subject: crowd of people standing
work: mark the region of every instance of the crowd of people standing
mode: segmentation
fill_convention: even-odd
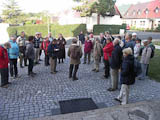
[[[136,33],[130,34],[127,33],[123,40],[120,35],[114,38],[108,31],[104,33],[100,33],[99,37],[95,37],[92,33],[84,35],[83,31],[79,34],[78,38],[74,38],[67,52],[67,54],[70,58],[69,77],[73,79],[73,81],[78,80],[77,74],[81,60],[80,60],[84,54],[84,60],[83,64],[91,64],[91,60],[94,62],[92,71],[98,73],[100,70],[100,64],[103,63],[104,65],[104,78],[110,78],[110,85],[108,91],[114,91],[118,89],[118,84],[120,79],[121,86],[120,95],[114,99],[122,104],[127,104],[128,102],[129,90],[129,86],[134,84],[136,78],[140,80],[146,79],[149,67],[149,62],[152,57],[154,57],[154,53],[155,47],[152,42],[152,37],[149,37],[148,40],[144,40],[142,45],[141,39],[138,38]],[[44,66],[50,66],[51,70],[50,73],[55,74],[58,72],[56,68],[58,62],[59,64],[64,62],[64,60],[66,57],[66,51],[65,46],[67,42],[61,33],[58,38],[59,39],[54,38],[50,32],[47,36],[43,38],[41,33],[39,32],[36,33],[35,36],[29,36],[27,40],[24,30],[19,37],[14,36],[14,35],[10,37],[10,40],[0,47],[0,59],[1,87],[5,87],[9,84],[9,70],[10,72],[10,76],[13,80],[19,77],[18,72],[17,62],[19,58],[20,64],[20,68],[25,68],[23,67],[28,66],[28,76],[33,77],[37,74],[33,70],[34,65],[40,64],[42,51],[44,51],[45,58],[44,59]],[[7,68],[9,63],[9,69]]]

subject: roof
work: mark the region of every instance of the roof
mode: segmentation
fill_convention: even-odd
[[[124,16],[124,18],[133,19],[142,19],[149,18],[151,19],[160,18],[160,0],[155,0],[153,1],[144,3],[134,4],[136,5],[131,5],[129,9],[127,11]],[[156,9],[158,9],[158,10],[157,14],[156,11],[155,13]],[[148,14],[146,13],[148,10]]]

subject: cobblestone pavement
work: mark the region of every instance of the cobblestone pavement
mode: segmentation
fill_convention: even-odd
[[[101,64],[100,71],[99,73],[95,73],[91,71],[93,67],[93,64],[89,65],[87,64],[85,65],[81,64],[78,75],[79,80],[74,82],[70,79],[68,77],[69,59],[67,58],[64,64],[58,64],[57,69],[59,72],[55,75],[50,74],[50,67],[44,67],[44,61],[41,62],[41,64],[34,67],[34,70],[37,74],[37,76],[33,78],[27,77],[27,68],[19,69],[19,73],[21,77],[15,80],[11,80],[12,84],[7,88],[0,88],[0,120],[28,120],[41,117],[54,115],[59,113],[59,106],[58,101],[79,98],[92,98],[94,101],[100,108],[114,106],[119,104],[113,100],[119,93],[119,91],[113,92],[108,92],[107,89],[109,86],[109,79],[105,79],[101,76],[103,76],[103,64]],[[132,86],[131,85],[129,101],[131,103],[147,100],[160,99],[160,84],[154,81],[148,80],[142,81],[136,81],[136,85]]]

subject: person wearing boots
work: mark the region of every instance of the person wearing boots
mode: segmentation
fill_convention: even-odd
[[[55,74],[59,71],[56,71],[57,61],[57,55],[59,51],[59,49],[57,45],[57,41],[55,38],[50,45],[48,47],[48,52],[50,59],[51,73],[51,74]]]
[[[26,32],[22,31],[20,36],[17,38],[17,42],[19,46],[19,50],[20,54],[19,52],[20,63],[20,67],[23,68],[23,60],[24,62],[24,66],[27,66],[27,60],[25,56],[26,44],[26,40],[25,33]]]
[[[9,60],[7,50],[8,49],[11,47],[10,42],[9,44],[8,42],[3,45],[5,46],[0,46],[0,68],[1,82],[1,87],[7,87],[5,86],[9,84],[9,80],[8,82],[9,78],[8,66]]]
[[[28,42],[29,40],[29,42],[26,47],[26,57],[29,61],[28,70],[28,75],[32,77],[34,77],[34,75],[36,75],[33,71],[34,62],[35,56],[35,52],[33,43],[34,37],[35,36],[29,36]]]
[[[80,61],[81,56],[82,58],[82,51],[81,47],[77,45],[77,39],[73,39],[72,41],[72,45],[70,46],[68,51],[68,55],[70,58],[70,63],[69,74],[69,78],[72,78],[73,76],[73,82],[74,80],[78,80],[78,79],[76,75],[79,67]],[[73,71],[74,68],[74,73]]]

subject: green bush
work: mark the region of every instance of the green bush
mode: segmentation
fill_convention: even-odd
[[[98,35],[103,32],[104,33],[106,31],[108,31],[112,34],[119,34],[120,29],[126,29],[126,24],[121,24],[123,25],[94,25],[93,29],[93,33],[96,35]]]
[[[85,24],[81,24],[67,25],[57,25],[59,24],[55,25],[53,23],[50,27],[50,29],[53,35],[57,37],[58,37],[58,34],[61,33],[65,36],[63,37],[68,37],[77,36],[80,32],[81,30],[86,31],[86,26]],[[36,32],[41,32],[42,34],[42,36],[46,36],[48,33],[48,29],[47,25],[27,25],[23,26],[9,27],[8,30],[9,35],[13,35],[15,34],[20,35],[21,31],[26,31],[24,32],[28,35],[26,36],[35,35]]]
[[[160,32],[160,25],[158,25],[159,26],[155,29]]]

